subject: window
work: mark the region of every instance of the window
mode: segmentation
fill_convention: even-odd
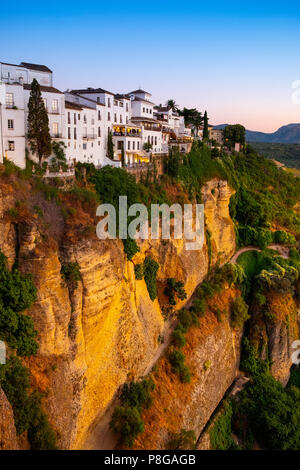
[[[68,112],[68,124],[72,123],[71,122],[71,119],[70,112]]]
[[[157,145],[157,137],[155,135],[155,145]]]
[[[152,135],[151,138],[151,143],[153,146],[154,141],[153,143],[154,139]]]
[[[95,123],[95,121],[93,117],[91,120],[91,125],[94,125]]]
[[[137,148],[139,151],[140,147],[140,142],[137,142]]]
[[[83,143],[83,149],[86,150],[87,148],[87,144],[85,143]]]
[[[87,118],[85,114],[83,117],[83,121],[86,125],[87,121]]]
[[[108,102],[106,103],[108,103],[108,107],[111,107],[111,103],[110,98],[108,98]]]
[[[74,114],[74,125],[76,125],[77,121],[77,116],[75,112]]]
[[[14,128],[14,121],[12,119],[8,119],[8,129],[13,130]]]
[[[121,101],[120,100],[119,105],[120,107],[124,107],[124,103]]]
[[[122,150],[123,148],[123,142],[122,141],[118,141],[117,146],[118,150]]]
[[[98,137],[101,137],[101,129],[102,128],[98,127]]]
[[[129,118],[128,120],[128,116],[126,116],[126,124],[128,124]]]
[[[114,106],[118,106],[118,101],[116,100],[114,100]]]
[[[127,113],[129,109],[128,108],[128,103],[126,103],[126,111]]]
[[[59,129],[58,124],[57,122],[53,122],[52,125],[52,129],[53,135],[54,137],[58,137]]]
[[[98,142],[98,146],[100,146],[101,142],[99,140]]]
[[[87,128],[83,128],[83,137],[87,137]]]
[[[114,121],[116,124],[117,120],[117,116],[115,112],[114,117]]]
[[[133,150],[135,150],[135,142],[132,143]]]
[[[15,149],[15,142],[13,141],[8,141],[8,150],[10,151],[14,151]]]
[[[100,103],[100,97],[97,97],[97,103]]]
[[[77,137],[77,131],[75,127],[74,129],[74,138],[76,141]],[[74,148],[76,148],[75,146]]]
[[[12,93],[6,93],[6,106],[9,107],[13,107],[14,105],[14,94]]]
[[[120,123],[124,122],[122,120],[122,115],[120,115]]]
[[[109,111],[108,114],[107,120],[110,121],[111,120],[110,113]]]
[[[78,114],[78,122],[80,119],[80,114]]]
[[[44,105],[46,110],[47,110],[47,99],[45,98],[43,98]]]
[[[68,139],[71,139],[71,129],[72,128],[68,127]]]
[[[149,113],[152,114],[152,109],[149,109]]]
[[[147,107],[146,112],[147,114],[149,111]]]
[[[98,120],[101,120],[101,112],[102,111],[98,110]]]
[[[52,100],[52,112],[54,113],[58,113],[58,100]]]
[[[128,150],[130,150],[130,141],[128,141]]]
[[[145,114],[145,107],[143,107],[143,111]]]

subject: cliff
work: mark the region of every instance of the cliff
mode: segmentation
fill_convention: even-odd
[[[18,440],[17,439],[13,416],[13,411],[2,389],[0,387],[0,450],[9,450],[13,449],[18,450],[19,448]]]
[[[133,261],[127,261],[120,241],[100,241],[92,234],[82,235],[81,228],[94,223],[93,216],[77,207],[77,220],[63,217],[61,208],[35,192],[29,182],[12,177],[1,180],[0,189],[0,248],[8,258],[10,267],[17,261],[21,272],[32,273],[38,293],[38,299],[27,313],[33,317],[38,334],[39,350],[37,355],[24,360],[32,373],[32,384],[46,393],[44,405],[51,423],[58,434],[60,448],[82,448],[95,424],[101,420],[119,388],[129,377],[138,378],[152,362],[159,347],[158,338],[163,335],[164,321],[158,300],[151,302],[144,280],[135,280]],[[174,277],[184,282],[188,298],[207,273],[209,264],[207,244],[199,251],[186,251],[182,240],[172,240],[165,242],[149,240],[140,244],[141,251],[138,255],[142,258],[149,254],[159,262],[158,280],[162,287],[167,277]],[[223,259],[228,259],[235,251],[234,227],[229,216],[229,200],[232,193],[226,182],[214,180],[204,187],[203,197],[207,215],[206,223],[211,235],[215,259],[222,252]],[[80,268],[81,278],[76,289],[70,289],[63,281],[60,273],[62,264],[77,262]],[[17,217],[11,217],[8,211],[16,205],[16,201],[20,201]],[[44,215],[38,218],[35,207],[38,203]]]

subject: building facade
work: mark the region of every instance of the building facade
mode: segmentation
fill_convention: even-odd
[[[169,146],[178,146],[181,151],[188,151],[192,143],[191,130],[185,127],[183,117],[168,107],[156,106],[151,100],[151,94],[141,89],[135,90],[125,94],[115,93],[99,88],[74,89],[63,92],[53,87],[53,73],[47,66],[22,62],[18,65],[0,62],[0,162],[5,156],[23,169],[26,164],[26,149],[30,158],[36,158],[31,153],[26,139],[27,131],[28,105],[32,80],[35,79],[39,82],[42,96],[49,119],[49,131],[53,141],[59,141],[64,144],[67,162],[70,166],[76,161],[92,163],[98,168],[108,164],[118,167],[131,165],[135,163],[149,163],[151,154],[160,156],[168,152]],[[113,154],[108,155],[108,137],[111,133],[113,145]]]

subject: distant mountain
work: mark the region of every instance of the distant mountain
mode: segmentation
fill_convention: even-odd
[[[281,127],[273,133],[262,133],[264,132],[246,130],[246,140],[249,142],[277,143],[286,143],[291,144],[300,143],[300,123],[292,123],[294,124],[289,124]],[[221,124],[213,127],[217,129],[222,129],[228,124]]]

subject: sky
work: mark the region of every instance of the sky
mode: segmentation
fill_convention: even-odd
[[[62,1],[42,2],[28,0],[24,2],[2,2],[0,14],[0,61],[18,64],[22,61],[45,64],[54,71],[54,85],[61,90],[85,87],[100,87],[116,93],[128,92],[140,87],[150,92],[155,103],[165,103],[167,99],[174,99],[179,106],[194,107],[203,112],[207,109],[211,124],[240,123],[249,129],[271,133],[284,124],[300,122],[300,99],[292,99],[294,93],[300,90],[300,3],[293,0],[278,3],[274,1],[201,1],[137,0],[123,1]]]

